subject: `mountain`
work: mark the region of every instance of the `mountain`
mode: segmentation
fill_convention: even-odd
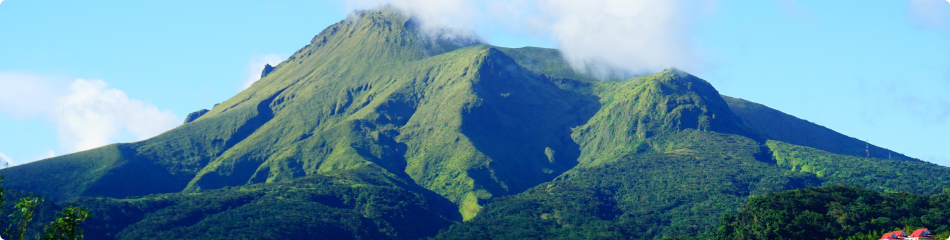
[[[387,8],[359,12],[323,31],[285,61],[266,70],[254,85],[212,108],[191,113],[182,126],[141,142],[115,144],[6,169],[6,187],[40,194],[60,205],[78,205],[91,209],[94,217],[84,228],[95,239],[218,238],[282,239],[317,235],[340,239],[499,238],[622,238],[639,239],[682,238],[716,230],[722,215],[736,212],[750,196],[843,182],[880,191],[901,191],[934,195],[950,184],[948,169],[871,146],[872,158],[860,155],[866,146],[861,141],[755,103],[723,96],[707,81],[674,68],[625,80],[601,81],[572,69],[555,49],[495,47],[472,39],[423,33],[417,20]],[[905,169],[898,178],[882,168]]]

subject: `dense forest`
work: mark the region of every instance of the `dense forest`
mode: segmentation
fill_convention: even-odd
[[[439,211],[454,212],[454,208],[449,202],[438,206],[436,200],[427,200],[427,196],[405,189],[413,189],[418,187],[407,186],[392,176],[381,175],[368,166],[338,173],[331,176],[310,176],[276,184],[258,184],[193,193],[179,193],[152,195],[134,199],[93,198],[82,197],[71,200],[67,203],[86,207],[95,217],[89,220],[85,227],[88,239],[309,239],[315,236],[326,239],[417,239],[435,234],[440,229],[452,223],[449,219],[444,219]]]
[[[944,189],[942,193],[929,196],[901,192],[897,193],[884,193],[856,187],[841,185],[833,185],[825,187],[810,188],[773,193],[750,198],[738,213],[729,213],[724,216],[720,225],[715,231],[713,239],[846,239],[850,240],[879,239],[883,233],[903,229],[909,233],[918,228],[926,228],[938,235],[938,239],[946,239],[950,234],[950,188]]]
[[[424,35],[417,19],[387,8],[358,12],[322,31],[285,61],[268,69],[259,81],[230,99],[190,115],[185,124],[149,139],[132,143],[119,143],[8,168],[4,185],[10,194],[39,197],[33,222],[52,223],[68,206],[79,206],[90,214],[81,226],[88,239],[282,239],[305,238],[358,239],[683,239],[778,237],[795,240],[805,229],[818,231],[822,238],[859,238],[896,228],[923,227],[946,232],[945,189],[950,187],[950,169],[893,152],[750,101],[723,96],[706,80],[674,68],[651,74],[602,81],[571,68],[556,49],[496,47],[473,39],[449,39]],[[45,231],[36,224],[20,232],[33,237]],[[19,213],[12,201],[2,207]],[[771,221],[760,229],[758,220]]]

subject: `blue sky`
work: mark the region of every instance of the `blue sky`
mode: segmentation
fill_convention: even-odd
[[[943,0],[845,1],[721,1],[709,0],[655,1],[575,1],[586,5],[557,0],[473,1],[466,0],[192,1],[81,1],[0,0],[0,157],[17,164],[116,142],[138,141],[177,126],[188,113],[220,103],[243,89],[259,72],[263,63],[279,61],[308,43],[322,29],[345,18],[351,9],[389,3],[429,16],[433,22],[472,30],[491,44],[508,47],[535,46],[560,48],[580,60],[603,57],[600,61],[636,72],[648,72],[674,65],[711,82],[721,93],[757,102],[886,148],[950,167],[950,37],[950,2]],[[578,21],[589,25],[581,29],[571,26]]]

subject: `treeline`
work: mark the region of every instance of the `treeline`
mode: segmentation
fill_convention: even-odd
[[[945,239],[950,232],[950,189],[944,189],[942,193],[929,196],[907,193],[883,193],[857,187],[841,185],[778,192],[750,198],[745,206],[737,213],[725,215],[711,239],[845,239],[850,240],[877,239],[884,233],[896,230],[905,230],[909,233],[918,228],[927,228]]]

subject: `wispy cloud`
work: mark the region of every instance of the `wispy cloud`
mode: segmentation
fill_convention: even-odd
[[[270,54],[260,55],[252,57],[248,62],[245,68],[245,72],[246,78],[241,87],[241,91],[250,87],[250,86],[261,78],[261,74],[266,64],[270,64],[272,66],[276,66],[288,57],[285,55],[280,55],[273,53]]]
[[[156,106],[128,97],[124,91],[114,88],[109,88],[107,83],[102,80],[69,79],[36,74],[0,72],[0,112],[17,118],[34,119],[44,119],[56,125],[60,148],[64,153],[90,149],[126,139],[144,140],[179,125],[178,118],[168,110],[159,110]],[[39,159],[55,156],[54,150],[46,149],[43,154],[35,157]]]
[[[950,5],[946,4],[950,2],[949,0],[945,4],[943,0],[909,0],[910,3],[908,9],[909,14],[920,26],[935,28],[939,30],[950,31]]]
[[[47,113],[55,104],[56,96],[62,93],[65,89],[56,87],[59,85],[67,84],[68,80],[42,75],[14,72],[0,72],[0,112],[4,112],[9,114],[16,118],[24,118],[40,116]]]
[[[348,6],[354,9],[364,9],[382,5],[392,6],[421,20],[425,28],[460,29],[476,29],[488,25],[479,23],[502,22],[501,26],[532,35],[549,36],[555,40],[565,57],[575,69],[605,76],[615,73],[642,73],[653,72],[670,67],[677,67],[686,69],[697,68],[703,65],[702,59],[692,41],[691,30],[703,13],[691,12],[702,8],[688,7],[694,2],[682,0],[600,0],[584,1],[562,0],[515,0],[511,1],[491,0],[484,1],[466,0],[347,0]],[[715,1],[707,0],[698,4],[712,8],[716,6]]]

